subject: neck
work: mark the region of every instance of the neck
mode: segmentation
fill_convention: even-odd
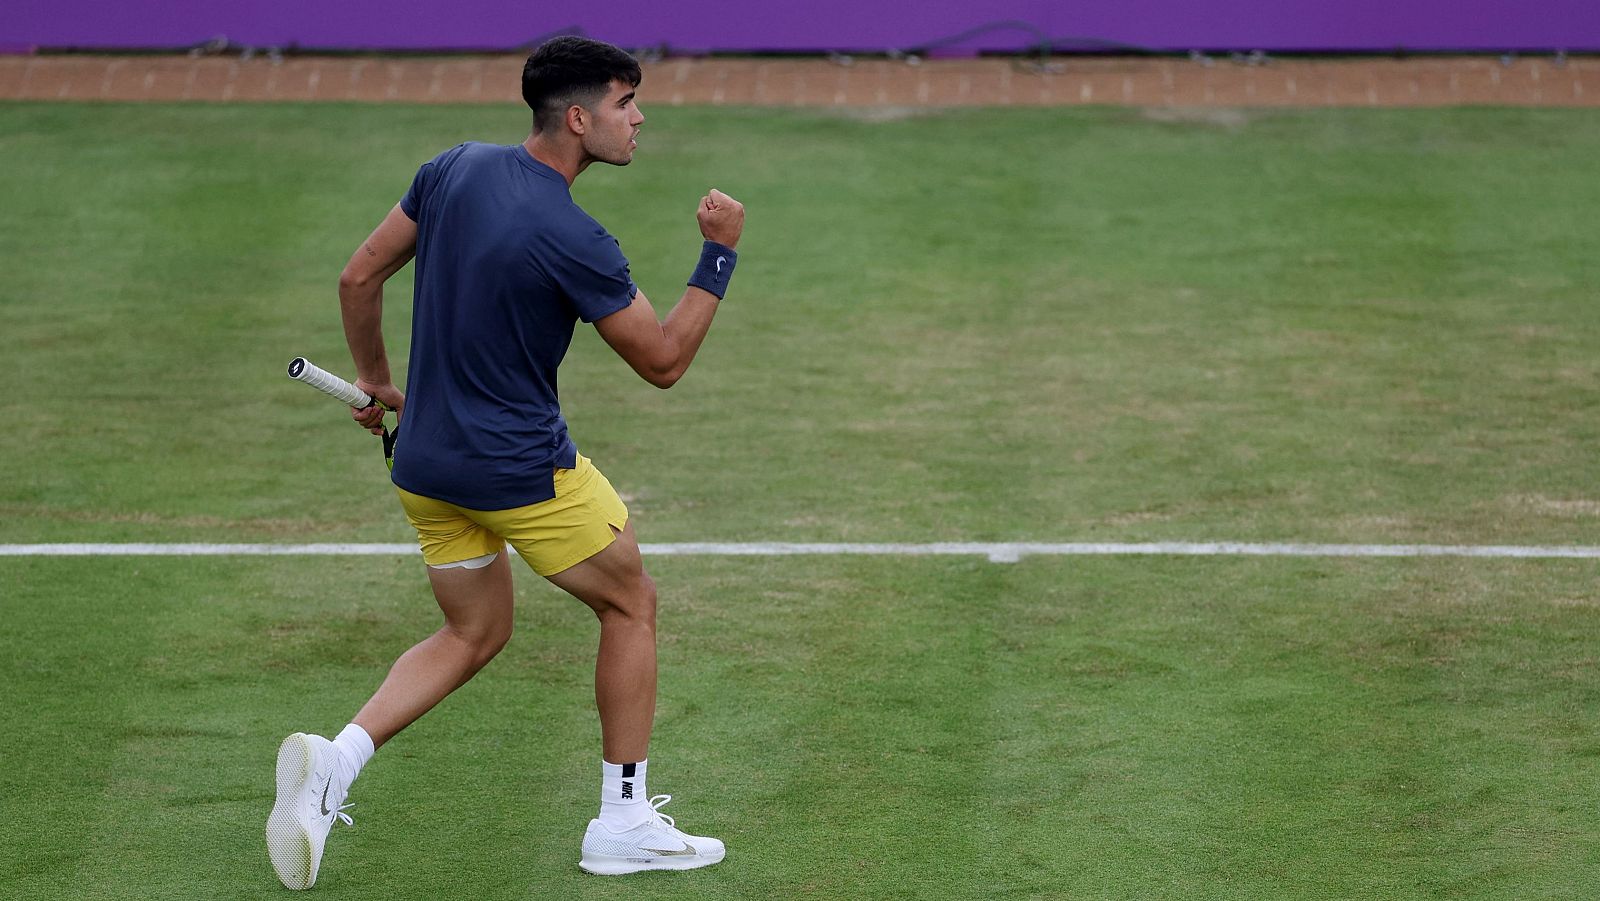
[[[580,145],[568,142],[559,142],[548,140],[538,133],[533,133],[521,144],[530,156],[562,175],[570,187],[575,180],[587,167],[592,160],[584,154]]]

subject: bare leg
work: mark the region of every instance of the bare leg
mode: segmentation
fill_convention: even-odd
[[[513,594],[508,554],[503,552],[491,564],[480,569],[428,569],[428,575],[446,623],[438,632],[409,649],[395,662],[384,682],[353,720],[367,732],[378,747],[428,711],[451,692],[468,681],[501,650],[511,635],[513,622]]]
[[[601,632],[596,668],[596,699],[601,722],[603,759],[616,763],[636,762],[647,758],[656,700],[655,585],[644,570],[632,524],[627,525],[603,552],[548,578],[551,582],[590,606],[600,620]]]

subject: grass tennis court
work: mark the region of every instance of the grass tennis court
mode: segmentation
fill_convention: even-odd
[[[749,206],[739,277],[689,378],[658,393],[582,328],[562,376],[573,437],[628,498],[642,541],[1291,541],[1600,545],[1597,262],[1592,239],[1600,117],[1583,111],[1420,110],[1154,114],[1114,109],[833,114],[651,108],[636,164],[580,179],[575,196],[617,235],[658,309],[676,300],[698,244],[692,205],[713,184]],[[595,800],[591,614],[520,571],[518,636],[482,676],[380,752],[355,788],[355,828],[336,828],[315,891],[329,897],[992,898],[1511,898],[1584,896],[1600,875],[1600,590],[1588,561],[1079,558],[1024,559],[647,559],[661,589],[661,691],[650,783],[686,826],[727,840],[728,861],[705,871],[613,883],[577,872],[577,842]],[[373,440],[282,372],[294,354],[346,369],[333,283],[348,254],[403,192],[418,163],[462,139],[520,140],[526,122],[515,109],[378,106],[160,106],[0,105],[0,328],[11,363],[0,406],[0,541],[408,541]],[[261,847],[276,742],[294,729],[336,730],[436,615],[417,558],[0,558],[1,761],[0,896],[38,898],[268,897],[281,893]],[[409,298],[403,273],[388,302],[391,357],[403,359]]]

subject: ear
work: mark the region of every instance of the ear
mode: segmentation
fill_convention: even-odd
[[[586,133],[585,110],[580,106],[574,103],[566,110],[566,123],[569,129],[574,133],[581,136]]]

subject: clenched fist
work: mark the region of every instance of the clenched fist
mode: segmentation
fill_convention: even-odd
[[[697,218],[703,237],[708,240],[734,249],[742,233],[744,222],[744,204],[714,188],[702,198],[697,213]]]

